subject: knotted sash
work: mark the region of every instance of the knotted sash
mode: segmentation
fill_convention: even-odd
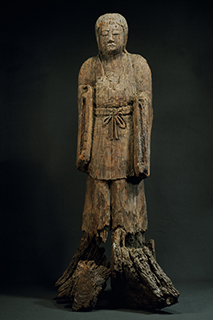
[[[109,139],[111,140],[115,139],[117,140],[119,139],[119,135],[118,128],[123,129],[127,128],[126,127],[126,123],[123,117],[125,115],[129,115],[132,111],[132,106],[130,105],[126,105],[128,106],[114,107],[96,108],[95,111],[95,115],[98,116],[102,116],[103,118],[103,126],[107,126],[108,127],[108,131]]]

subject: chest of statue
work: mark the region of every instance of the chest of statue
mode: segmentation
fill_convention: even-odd
[[[99,59],[98,67],[96,71],[95,97],[96,108],[103,107],[105,108],[110,107],[118,107],[125,106],[129,104],[134,100],[134,96],[136,91],[135,85],[134,74],[131,61],[128,54],[126,54],[121,61],[116,62],[112,61],[104,62]]]
[[[133,103],[136,89],[131,62],[129,57],[127,54],[121,63],[121,67],[119,68],[113,64],[104,65],[100,59],[96,73],[95,100],[93,142],[91,160],[89,167],[89,173],[94,178],[104,180],[112,180],[124,178],[133,174],[133,144],[132,140],[133,124],[132,116],[133,112]]]

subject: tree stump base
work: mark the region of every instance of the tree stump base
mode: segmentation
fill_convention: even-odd
[[[123,299],[127,305],[133,308],[160,309],[170,306],[178,302],[179,293],[175,288],[169,278],[164,272],[155,259],[154,239],[149,241],[141,248],[129,248],[124,245],[124,240],[125,232],[122,230],[118,230],[114,233],[112,251],[112,290]]]
[[[100,292],[105,288],[107,279],[109,278],[111,273],[108,262],[105,256],[103,256],[104,248],[99,248],[95,241],[95,239],[87,234],[82,237],[82,238],[79,246],[76,253],[72,259],[70,265],[56,283],[56,286],[59,286],[58,292],[59,290],[58,298],[64,298],[68,300],[72,305],[72,310],[75,311],[88,310],[94,308],[97,302]]]
[[[104,248],[100,248],[96,243],[95,238],[85,234],[81,240],[80,244],[69,266],[62,276],[56,283],[59,288],[58,298],[66,298],[72,305],[72,310],[77,311],[88,310],[94,308],[98,300],[100,293],[105,289],[107,279],[111,276],[112,289],[116,296],[123,300],[128,307],[139,309],[145,308],[150,310],[159,309],[170,306],[178,302],[179,292],[176,290],[171,281],[158,264],[155,259],[154,240],[150,240],[141,248],[125,247],[125,231],[121,229],[117,229],[113,235],[111,265],[111,271],[104,253]]]

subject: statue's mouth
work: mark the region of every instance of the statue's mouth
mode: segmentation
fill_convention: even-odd
[[[116,45],[114,43],[111,43],[107,44],[107,49],[110,50],[115,50],[116,49]]]

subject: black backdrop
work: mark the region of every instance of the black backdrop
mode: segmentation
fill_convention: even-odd
[[[213,261],[213,247],[212,180],[213,167],[212,138],[213,132],[212,119],[213,29],[212,24],[213,18],[211,2],[203,1],[131,1],[127,4],[121,2],[75,2],[63,0],[33,0],[29,1],[2,1],[1,16],[1,155],[1,201],[0,246],[1,250],[0,269],[1,281],[37,283],[52,283],[61,275],[75,252],[81,236],[81,215],[83,210],[86,175],[77,171],[75,166],[77,131],[77,79],[80,66],[88,57],[98,54],[94,32],[95,21],[102,14],[109,12],[118,12],[125,16],[129,25],[129,39],[127,47],[129,52],[142,54],[149,62],[153,75],[153,97],[154,119],[152,135],[151,162],[151,177],[145,181],[149,221],[149,228],[146,238],[154,238],[156,242],[157,260],[170,277],[176,281],[212,279]]]

